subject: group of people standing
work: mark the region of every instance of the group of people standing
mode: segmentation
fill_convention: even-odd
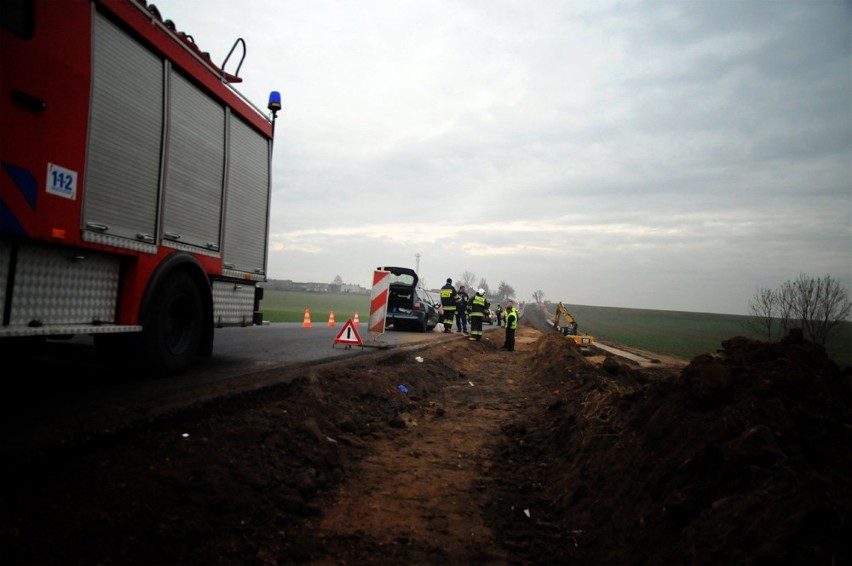
[[[483,321],[490,308],[490,302],[486,299],[484,289],[479,288],[472,298],[468,295],[464,285],[460,285],[459,290],[455,289],[451,278],[447,278],[446,283],[440,290],[441,304],[444,318],[443,323],[445,333],[450,333],[455,322],[458,332],[468,334],[468,321],[470,325],[469,341],[481,341],[483,332]],[[518,314],[511,300],[509,300],[502,318],[506,321],[506,334],[503,349],[514,352],[514,336],[518,321]],[[502,311],[501,305],[496,306]]]

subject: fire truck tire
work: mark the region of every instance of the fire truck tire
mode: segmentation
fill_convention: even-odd
[[[178,373],[188,368],[192,363],[197,355],[203,332],[203,305],[199,290],[188,273],[178,270],[166,277],[157,290],[144,319],[143,341],[145,355],[153,370],[162,372],[168,375]]]

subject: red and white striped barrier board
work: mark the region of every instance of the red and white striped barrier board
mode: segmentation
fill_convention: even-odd
[[[383,334],[385,329],[385,325],[389,292],[390,272],[386,271],[376,270],[374,272],[372,292],[371,296],[370,315],[368,329],[371,334],[376,335]]]

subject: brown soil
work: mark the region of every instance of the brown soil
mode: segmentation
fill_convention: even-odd
[[[0,560],[5,564],[360,564],[852,564],[852,392],[849,374],[842,374],[819,347],[791,338],[776,345],[731,338],[717,354],[694,358],[684,370],[669,362],[648,369],[606,356],[587,357],[566,338],[546,327],[541,313],[530,307],[522,320],[515,353],[501,351],[502,331],[487,333],[482,343],[456,339],[416,351],[382,352],[306,371],[286,384],[200,406],[157,421],[4,464]]]

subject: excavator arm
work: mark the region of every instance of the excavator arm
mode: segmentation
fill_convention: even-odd
[[[574,318],[565,308],[560,301],[557,306],[554,321],[554,328],[573,341],[577,344],[583,346],[593,344],[595,341],[594,337],[585,334],[581,335],[578,332],[578,324]]]
[[[562,331],[564,334],[577,335],[577,323],[573,316],[568,313],[563,304],[559,301],[556,311],[554,321],[554,328],[558,331]],[[560,319],[564,319],[564,326],[560,325]]]

